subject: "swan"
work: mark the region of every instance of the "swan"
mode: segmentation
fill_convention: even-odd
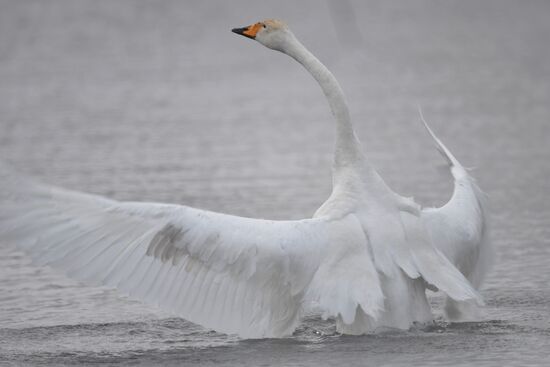
[[[450,201],[441,208],[424,209],[411,199],[400,196],[390,189],[367,159],[354,132],[344,94],[333,74],[297,40],[286,24],[278,20],[268,20],[231,31],[291,57],[303,66],[321,86],[336,122],[336,137],[333,168],[333,191],[311,219],[280,221],[239,217],[178,205],[155,203],[121,202],[102,197],[39,184],[2,168],[0,186],[0,241],[14,244],[28,254],[40,266],[49,265],[80,281],[117,288],[124,293],[208,328],[246,338],[282,337],[291,335],[298,325],[303,311],[312,308],[321,310],[323,318],[335,319],[339,333],[352,334],[372,333],[387,328],[409,329],[414,323],[429,323],[434,319],[426,294],[427,289],[444,292],[448,299],[445,307],[450,316],[458,318],[484,304],[478,290],[487,268],[488,248],[485,199],[474,180],[426,125],[438,148],[451,166],[455,188]]]

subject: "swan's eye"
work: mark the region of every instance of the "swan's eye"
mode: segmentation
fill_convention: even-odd
[[[265,24],[262,23],[262,26],[264,29],[267,28]]]

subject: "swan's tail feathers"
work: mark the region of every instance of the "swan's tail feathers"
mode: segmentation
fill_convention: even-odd
[[[446,160],[451,168],[451,172],[454,178],[458,180],[469,176],[466,170],[451,152],[435,134],[426,121],[424,117],[421,109],[419,107],[419,112],[421,120],[424,126],[434,141],[437,149],[440,153]]]

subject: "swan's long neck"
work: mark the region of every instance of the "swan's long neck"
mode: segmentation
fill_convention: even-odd
[[[348,166],[363,160],[363,156],[358,139],[355,135],[351,121],[347,104],[342,89],[333,74],[310,52],[293,36],[289,36],[286,46],[282,51],[296,60],[314,77],[319,84],[327,99],[331,110],[336,120],[337,133],[334,159],[335,167]]]

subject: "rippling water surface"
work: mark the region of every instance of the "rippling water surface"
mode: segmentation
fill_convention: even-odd
[[[40,180],[57,185],[121,199],[174,202],[233,214],[278,219],[309,217],[330,193],[330,167],[334,128],[325,100],[313,80],[292,60],[230,33],[228,29],[268,17],[284,18],[300,39],[333,70],[347,93],[356,129],[371,159],[392,188],[427,205],[440,205],[449,197],[453,184],[420,124],[416,106],[420,105],[437,133],[465,165],[475,167],[474,174],[491,199],[493,237],[497,250],[497,260],[483,291],[487,304],[485,322],[448,324],[441,317],[441,297],[431,299],[438,320],[429,328],[361,337],[339,336],[331,323],[311,314],[291,339],[247,341],[213,332],[116,294],[114,290],[87,287],[46,268],[34,267],[25,255],[0,243],[0,365],[96,363],[190,365],[472,365],[547,365],[550,346],[550,146],[550,5],[547,1],[376,1],[356,2],[282,1],[263,3],[256,1],[139,1],[0,1],[0,159]]]

